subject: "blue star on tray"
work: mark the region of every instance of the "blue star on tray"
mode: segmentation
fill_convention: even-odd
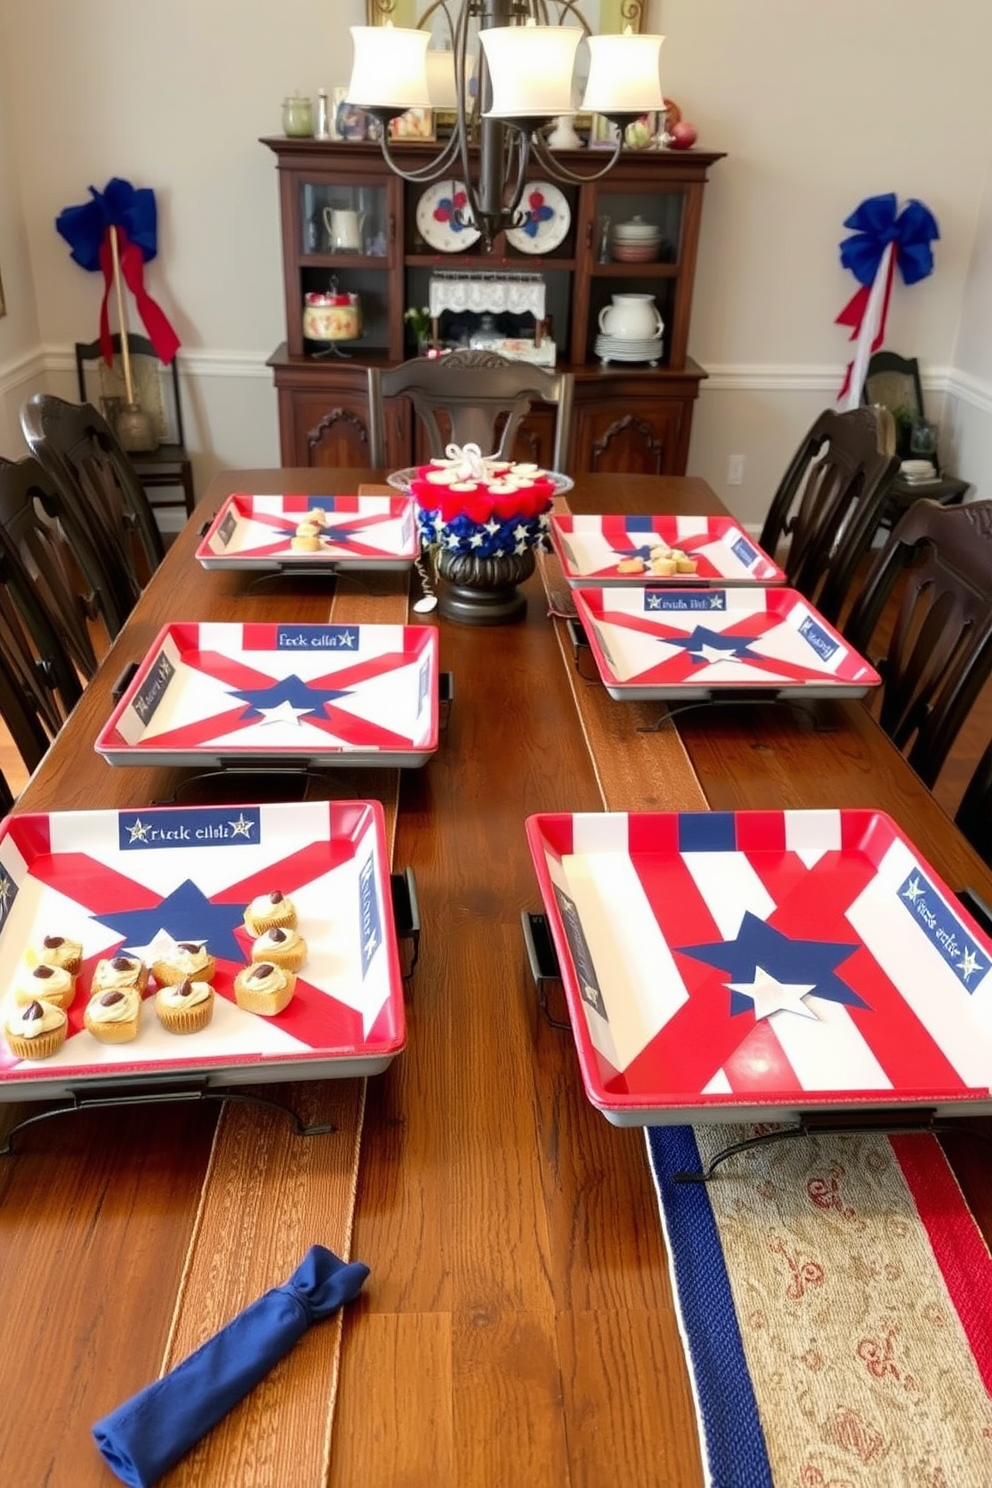
[[[760,654],[749,649],[754,643],[755,637],[740,636],[713,631],[704,626],[697,626],[692,633],[684,637],[664,637],[665,644],[685,650],[693,662],[709,664],[723,660],[761,660]]]
[[[123,936],[125,945],[142,946],[151,942],[159,930],[164,929],[177,941],[206,941],[213,955],[237,961],[245,959],[233,931],[241,926],[247,901],[231,904],[215,904],[190,880],[186,880],[153,907],[143,909],[102,912],[91,917]]]
[[[232,695],[246,704],[253,714],[263,718],[279,709],[282,715],[290,714],[299,717],[322,713],[325,704],[347,695],[349,689],[333,689],[307,683],[294,674],[264,687],[235,690]]]
[[[801,997],[808,992],[820,998],[862,1008],[870,1006],[836,974],[836,968],[859,948],[857,944],[827,941],[792,939],[750,912],[746,911],[735,939],[677,948],[681,953],[726,972],[731,992],[731,1016],[750,1010],[758,1011],[760,1002],[766,1006],[765,993],[770,982],[777,984],[780,989],[806,988]],[[794,1001],[793,997],[781,1001],[781,1006]],[[759,990],[743,992],[743,987]]]

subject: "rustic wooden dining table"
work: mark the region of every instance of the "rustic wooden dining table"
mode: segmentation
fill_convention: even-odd
[[[697,1488],[703,1479],[695,1418],[643,1132],[611,1125],[585,1098],[571,1036],[542,1017],[523,947],[521,912],[541,908],[523,825],[529,813],[602,810],[602,796],[539,574],[532,577],[524,622],[486,629],[439,620],[441,667],[453,677],[453,700],[437,753],[424,768],[401,771],[392,864],[414,875],[421,924],[418,960],[406,994],[407,1046],[384,1072],[330,1093],[351,1115],[338,1132],[304,1137],[268,1109],[241,1110],[243,1141],[233,1161],[216,1155],[222,1105],[202,1100],[82,1109],[28,1127],[0,1163],[0,1482],[19,1488],[96,1488],[114,1481],[89,1438],[92,1422],[158,1375],[188,1335],[176,1309],[198,1264],[215,1278],[200,1322],[208,1333],[254,1297],[261,1255],[275,1285],[296,1263],[295,1238],[322,1243],[334,1227],[324,1186],[342,1140],[351,1144],[334,1179],[351,1216],[338,1242],[371,1268],[363,1294],[346,1309],[316,1409],[304,1404],[304,1382],[326,1366],[319,1342],[302,1341],[266,1394],[265,1420],[231,1440],[226,1467],[193,1458],[166,1479],[211,1488],[352,1488],[363,1485],[507,1488],[507,1484]],[[787,704],[686,710],[676,728],[706,802],[714,809],[861,806],[889,811],[947,883],[992,897],[992,875],[857,700],[820,700],[798,709]],[[122,670],[143,658],[165,621],[327,621],[334,582],[309,577],[258,582],[243,571],[205,571],[193,558],[204,525],[230,492],[351,492],[382,475],[372,471],[243,470],[216,477],[14,809],[21,813],[133,808],[171,797],[184,778],[176,769],[112,768],[93,750]],[[699,479],[581,476],[567,498],[572,511],[721,513],[716,495]],[[992,1188],[984,1150],[962,1134],[943,1140],[986,1236],[992,1235]],[[333,799],[376,791],[381,772],[329,769],[309,790]],[[647,740],[639,809],[670,806],[664,768],[653,768]],[[26,1114],[21,1103],[0,1105],[0,1133]]]

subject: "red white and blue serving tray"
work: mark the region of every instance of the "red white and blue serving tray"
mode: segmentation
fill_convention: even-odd
[[[433,626],[276,623],[178,623],[164,627],[96,741],[96,749],[114,765],[193,765],[220,768],[230,764],[291,762],[314,766],[420,766],[436,750],[438,739],[438,632]]]
[[[411,568],[420,548],[412,499],[379,495],[356,496],[254,495],[235,493],[226,499],[197,548],[196,557],[203,567],[268,571],[309,569],[332,572],[388,571]],[[302,552],[291,547],[297,526],[314,515],[323,513],[318,551]]]
[[[606,688],[613,698],[630,701],[659,699],[700,700],[743,691],[786,697],[858,697],[881,682],[878,674],[800,594],[787,588],[669,589],[604,587],[573,591],[576,609]]]
[[[992,1113],[992,945],[888,815],[872,810],[540,815],[530,817],[525,826],[565,991],[585,1089],[589,1100],[617,1125],[796,1119],[803,1113],[919,1105],[952,1116]]]
[[[607,584],[637,585],[784,584],[786,574],[747,536],[732,518],[715,516],[639,515],[580,515],[555,513],[550,524],[551,541],[568,582],[588,586]],[[651,548],[662,545],[680,550],[697,563],[696,573],[659,576],[649,572]],[[620,561],[639,557],[644,561],[645,571],[633,574],[617,571]]]
[[[200,1075],[211,1085],[341,1077],[379,1073],[405,1045],[405,1020],[382,809],[376,800],[12,815],[0,827],[0,999],[5,1006],[30,947],[50,933],[81,941],[85,961],[69,1016],[69,1037],[57,1055],[42,1061],[16,1060],[0,1037],[0,1100],[46,1098],[124,1076],[129,1083],[177,1072]],[[154,980],[141,1006],[138,1035],[132,1043],[100,1044],[82,1026],[90,982],[97,960],[128,949],[149,960],[183,940],[205,941],[217,962],[214,1011],[209,1027],[193,1035],[176,1036],[163,1030],[154,1010]],[[243,911],[253,898],[277,888],[293,900],[308,953],[289,1006],[271,1018],[238,1009],[232,988],[235,974],[249,959],[251,938],[243,926]]]

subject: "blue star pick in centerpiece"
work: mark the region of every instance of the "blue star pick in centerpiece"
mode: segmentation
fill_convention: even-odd
[[[761,656],[749,649],[756,638],[715,632],[704,626],[697,626],[691,634],[685,637],[664,637],[665,644],[686,650],[692,662],[709,663],[728,659],[745,660],[760,660]]]
[[[773,981],[781,989],[806,989],[800,996],[811,993],[820,998],[863,1008],[869,1007],[836,973],[836,967],[858,949],[858,944],[790,938],[752,913],[746,911],[735,939],[678,948],[681,953],[727,972],[731,996],[731,1015],[767,1006],[768,983]],[[778,1005],[785,1007],[797,998],[787,997]]]
[[[294,674],[264,687],[235,690],[232,695],[245,703],[254,714],[263,718],[277,710],[283,715],[290,714],[300,717],[321,713],[326,704],[348,694],[348,689],[335,689],[309,684]]]
[[[139,910],[103,912],[92,917],[122,935],[126,946],[146,946],[163,929],[177,941],[207,942],[213,956],[238,961],[244,960],[243,952],[234,935],[234,930],[242,925],[246,902],[215,904],[190,880],[186,880],[155,906]]]

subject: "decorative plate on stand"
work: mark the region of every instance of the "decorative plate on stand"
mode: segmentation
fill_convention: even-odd
[[[468,210],[468,198],[463,182],[448,179],[429,186],[418,199],[415,216],[417,229],[426,244],[439,252],[454,254],[463,252],[474,246],[481,236],[475,226],[461,224],[457,215]]]
[[[506,241],[519,251],[533,255],[550,253],[565,240],[571,224],[571,214],[567,200],[557,186],[540,180],[526,183],[521,199],[520,210],[527,215],[521,225],[506,232]]]

